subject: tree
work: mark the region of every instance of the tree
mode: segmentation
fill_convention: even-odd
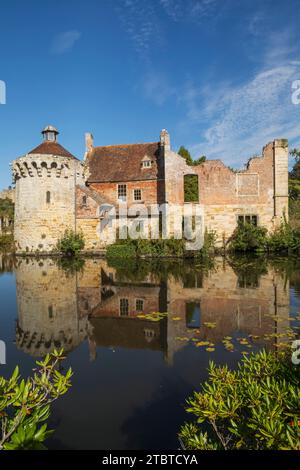
[[[192,159],[190,152],[183,146],[181,146],[178,151],[178,154],[184,158],[185,158],[187,165],[191,166],[195,166],[200,164],[207,160],[205,156],[202,156],[195,160]]]
[[[187,400],[186,412],[193,414],[196,419],[191,423],[187,423],[181,428],[179,436],[185,448],[193,450],[230,450],[234,449],[255,450],[300,450],[300,411],[299,407],[300,397],[300,372],[299,367],[291,363],[290,353],[275,353],[263,351],[244,358],[237,371],[230,371],[227,365],[218,367],[211,362],[209,368],[209,379],[204,384],[200,392],[194,392],[193,396]]]
[[[21,379],[18,366],[16,367],[11,377],[7,379],[0,377],[0,450],[25,450],[30,449],[35,450],[44,449],[43,441],[53,432],[48,430],[45,422],[48,418],[50,414],[50,405],[60,397],[66,393],[71,386],[70,379],[72,375],[72,369],[68,370],[65,375],[61,374],[57,369],[58,364],[64,359],[63,355],[63,351],[56,351],[47,355],[44,360],[36,363],[39,369],[35,369],[33,376],[26,379]]]

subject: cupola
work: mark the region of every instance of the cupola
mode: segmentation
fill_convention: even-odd
[[[55,142],[57,141],[57,135],[59,134],[58,130],[54,127],[50,125],[49,125],[43,129],[42,134],[44,138],[44,141]]]

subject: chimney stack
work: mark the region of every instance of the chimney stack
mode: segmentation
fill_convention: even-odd
[[[84,158],[85,160],[89,152],[91,152],[94,146],[94,142],[93,135],[91,133],[87,132],[86,134],[85,132],[85,140],[86,150]]]
[[[166,129],[162,129],[160,135],[160,143],[162,147],[164,147],[165,150],[170,150],[170,136],[167,130]]]

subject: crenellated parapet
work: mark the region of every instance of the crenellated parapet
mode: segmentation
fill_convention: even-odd
[[[13,161],[12,168],[13,181],[16,182],[22,178],[32,178],[36,177],[41,178],[45,177],[54,178],[74,178],[80,181],[84,180],[84,175],[85,169],[83,164],[77,160],[71,160],[66,157],[50,155],[49,156],[33,154],[35,155],[28,154]]]
[[[86,340],[91,333],[91,327],[87,318],[85,318],[80,323],[78,330],[78,322],[75,323],[73,331],[70,327],[67,331],[61,330],[46,331],[28,330],[24,331],[17,322],[16,329],[16,344],[19,349],[34,357],[42,357],[56,349],[58,350],[63,349],[65,353],[69,353],[77,347],[84,341]]]

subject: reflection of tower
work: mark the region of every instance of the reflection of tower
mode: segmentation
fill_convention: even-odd
[[[20,259],[16,270],[16,277],[18,312],[16,339],[17,346],[25,352],[34,356],[41,356],[55,349],[64,348],[65,352],[71,351],[87,337],[88,325],[87,316],[79,318],[77,309],[76,274],[67,274],[58,268],[54,260],[46,259],[40,260],[30,259]]]

